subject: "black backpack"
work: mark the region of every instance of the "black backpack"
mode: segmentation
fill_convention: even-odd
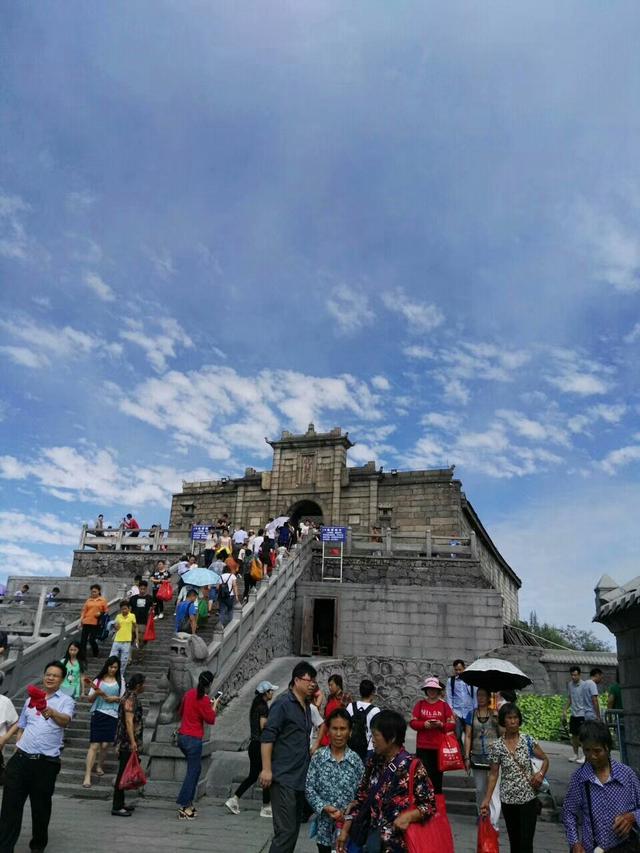
[[[358,708],[357,703],[353,701],[352,706],[353,711],[352,718],[352,729],[348,744],[349,747],[359,755],[363,762],[366,762],[368,747],[368,741],[367,724],[369,713],[373,709],[374,705],[369,705],[363,708]]]
[[[218,594],[218,600],[224,602],[228,601],[231,597],[231,593],[229,589],[228,580],[223,580],[218,586],[217,590]]]

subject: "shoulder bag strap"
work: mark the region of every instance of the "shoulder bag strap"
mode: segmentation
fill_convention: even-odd
[[[507,750],[512,758],[516,766],[521,772],[526,779],[532,789],[537,796],[538,792],[531,783],[530,778],[530,774],[522,764],[518,760],[515,755],[515,751],[513,754]]]
[[[597,841],[593,816],[590,785],[587,779],[584,783],[586,797],[587,803],[587,807],[592,836],[592,838],[594,845],[597,844]]]
[[[415,774],[419,760],[420,759],[414,758],[411,762],[409,773],[409,796],[410,808],[415,809],[416,807],[414,792],[414,782]]]

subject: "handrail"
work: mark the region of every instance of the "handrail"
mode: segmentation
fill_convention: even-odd
[[[140,550],[146,546],[152,551],[158,551],[167,550],[169,546],[175,545],[178,551],[190,547],[189,531],[182,528],[173,528],[165,529],[159,526],[148,528],[139,528],[133,531],[121,527],[99,530],[84,523],[82,527],[78,550],[85,551],[88,547],[97,551],[108,550]]]
[[[46,663],[50,653],[55,658],[61,658],[65,650],[65,645],[80,629],[82,620],[76,619],[68,623],[64,619],[64,614],[60,614],[59,630],[45,637],[39,638],[25,649],[24,642],[20,636],[12,642],[12,648],[16,651],[16,655],[0,663],[0,672],[4,673],[4,680],[2,686],[2,694],[12,697],[16,696],[29,680],[41,675],[42,666]],[[109,613],[116,612],[122,597],[122,593],[108,601]]]
[[[383,554],[387,556],[395,553],[406,552],[417,553],[428,558],[436,557],[469,559],[478,560],[477,540],[475,532],[471,531],[468,535],[450,535],[434,534],[430,526],[426,526],[423,534],[406,531],[394,531],[389,527],[384,529],[378,528],[379,533],[355,531],[348,525],[345,553],[349,555],[359,552],[370,555]]]

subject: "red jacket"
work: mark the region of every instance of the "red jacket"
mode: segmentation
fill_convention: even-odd
[[[343,707],[343,703],[341,699],[331,697],[326,703],[324,719],[325,724],[332,712],[338,708]],[[330,742],[328,728],[320,743],[321,746],[328,746]]]
[[[205,694],[202,698],[197,698],[197,689],[192,687],[184,696],[181,707],[181,724],[179,730],[180,734],[202,739],[204,736],[204,723],[211,725],[215,724],[216,714],[212,706],[210,697]]]
[[[439,749],[443,734],[455,730],[455,722],[452,709],[445,701],[441,700],[431,703],[424,699],[414,705],[410,727],[417,732],[417,749]],[[424,722],[433,720],[442,722],[443,727],[431,728],[424,729]]]

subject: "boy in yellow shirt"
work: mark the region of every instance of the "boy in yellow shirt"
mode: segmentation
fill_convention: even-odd
[[[125,670],[129,660],[134,633],[136,629],[136,616],[130,612],[129,600],[122,600],[120,604],[120,613],[115,617],[116,632],[113,644],[110,652],[110,656],[116,656],[120,658],[120,673],[122,678],[124,678]]]

